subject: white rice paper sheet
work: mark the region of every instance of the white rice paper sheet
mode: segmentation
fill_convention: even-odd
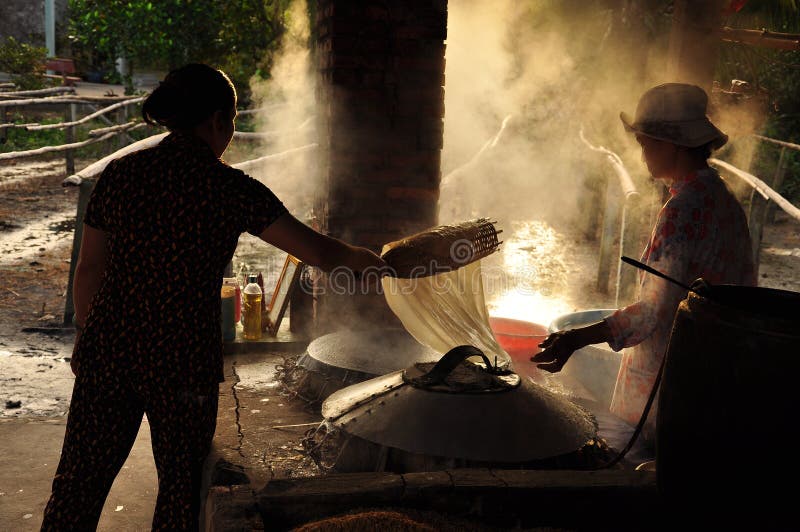
[[[485,302],[480,261],[475,261],[456,270],[431,276],[412,279],[403,279],[388,277],[382,278],[382,285],[387,303],[406,329],[416,340],[443,355],[452,348],[462,345],[472,345],[482,350],[489,360],[501,366],[511,366],[511,358],[500,346],[496,340],[489,324],[489,317]]]

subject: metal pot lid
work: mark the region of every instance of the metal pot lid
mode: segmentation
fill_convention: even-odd
[[[517,386],[500,393],[446,393],[414,386],[404,380],[402,370],[339,390],[330,396],[322,405],[322,413],[328,422],[348,433],[378,444],[414,453],[479,461],[518,463],[564,455],[579,449],[596,436],[597,426],[591,414],[573,403],[525,379]]]
[[[321,336],[310,343],[307,348],[306,355],[326,365],[374,375],[382,375],[411,366],[417,362],[437,361],[442,355],[421,344],[403,329],[379,329],[365,330],[343,330]]]

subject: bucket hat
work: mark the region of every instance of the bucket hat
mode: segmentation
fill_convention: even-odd
[[[667,83],[651,88],[642,95],[638,103],[634,120],[625,112],[620,112],[620,118],[627,131],[691,148],[698,147],[710,143],[713,149],[721,148],[727,141],[729,137],[711,123],[706,115],[708,99],[706,92],[698,86],[679,83]]]

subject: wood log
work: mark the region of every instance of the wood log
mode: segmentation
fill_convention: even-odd
[[[759,135],[754,135],[755,138],[771,143],[784,147],[800,151],[800,145],[784,141],[778,140],[763,136]]]
[[[112,137],[118,133],[112,132],[98,138],[92,138],[84,141],[56,146],[48,146],[32,150],[4,153],[0,154],[0,160],[6,160],[41,155],[49,153],[65,151],[75,149],[112,138]]]
[[[8,107],[38,105],[71,104],[114,103],[124,101],[141,97],[137,96],[108,96],[98,97],[82,96],[78,97],[74,96],[54,96],[50,97],[9,100],[0,100],[0,107]]]
[[[23,97],[32,97],[51,94],[75,94],[75,87],[65,87],[56,87],[32,90],[14,91],[4,92],[0,93],[0,98],[10,98],[8,99]]]
[[[75,126],[99,117],[117,109],[130,105],[134,105],[144,101],[145,97],[141,97],[116,103],[101,109],[82,118],[76,121],[54,124],[32,125],[25,128],[31,131],[37,130],[58,129]]]
[[[749,184],[764,197],[770,199],[790,216],[796,220],[800,221],[800,208],[796,207],[761,180],[755,176],[736,167],[724,161],[714,158],[710,158],[708,162],[726,170],[747,182]]]
[[[79,185],[83,179],[87,179],[92,178],[100,174],[111,161],[130,153],[154,146],[170,133],[166,132],[151,136],[129,145],[95,162],[73,175],[68,177],[62,182],[62,186],[70,186]],[[109,138],[117,133],[110,133],[96,140],[98,141]]]
[[[758,30],[738,29],[727,27],[721,29],[720,36],[723,41],[740,43],[775,49],[786,50],[800,50],[800,34],[792,34],[772,32],[762,29]]]
[[[271,163],[280,161],[290,156],[305,152],[317,148],[319,144],[313,143],[302,146],[274,154],[264,156],[232,165],[233,167],[246,172],[266,163]]]
[[[90,130],[88,134],[91,137],[99,136],[111,132],[115,132],[128,131],[128,132],[148,126],[149,125],[142,122],[136,121],[131,121],[126,123],[107,127]]]

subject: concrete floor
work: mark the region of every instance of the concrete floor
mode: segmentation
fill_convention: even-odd
[[[17,532],[38,531],[41,525],[43,511],[50,494],[50,488],[60,455],[66,423],[66,419],[30,419],[0,418],[0,530]],[[129,457],[113,485],[104,507],[97,531],[149,530],[155,505],[157,481],[150,443],[149,426],[145,418]]]

